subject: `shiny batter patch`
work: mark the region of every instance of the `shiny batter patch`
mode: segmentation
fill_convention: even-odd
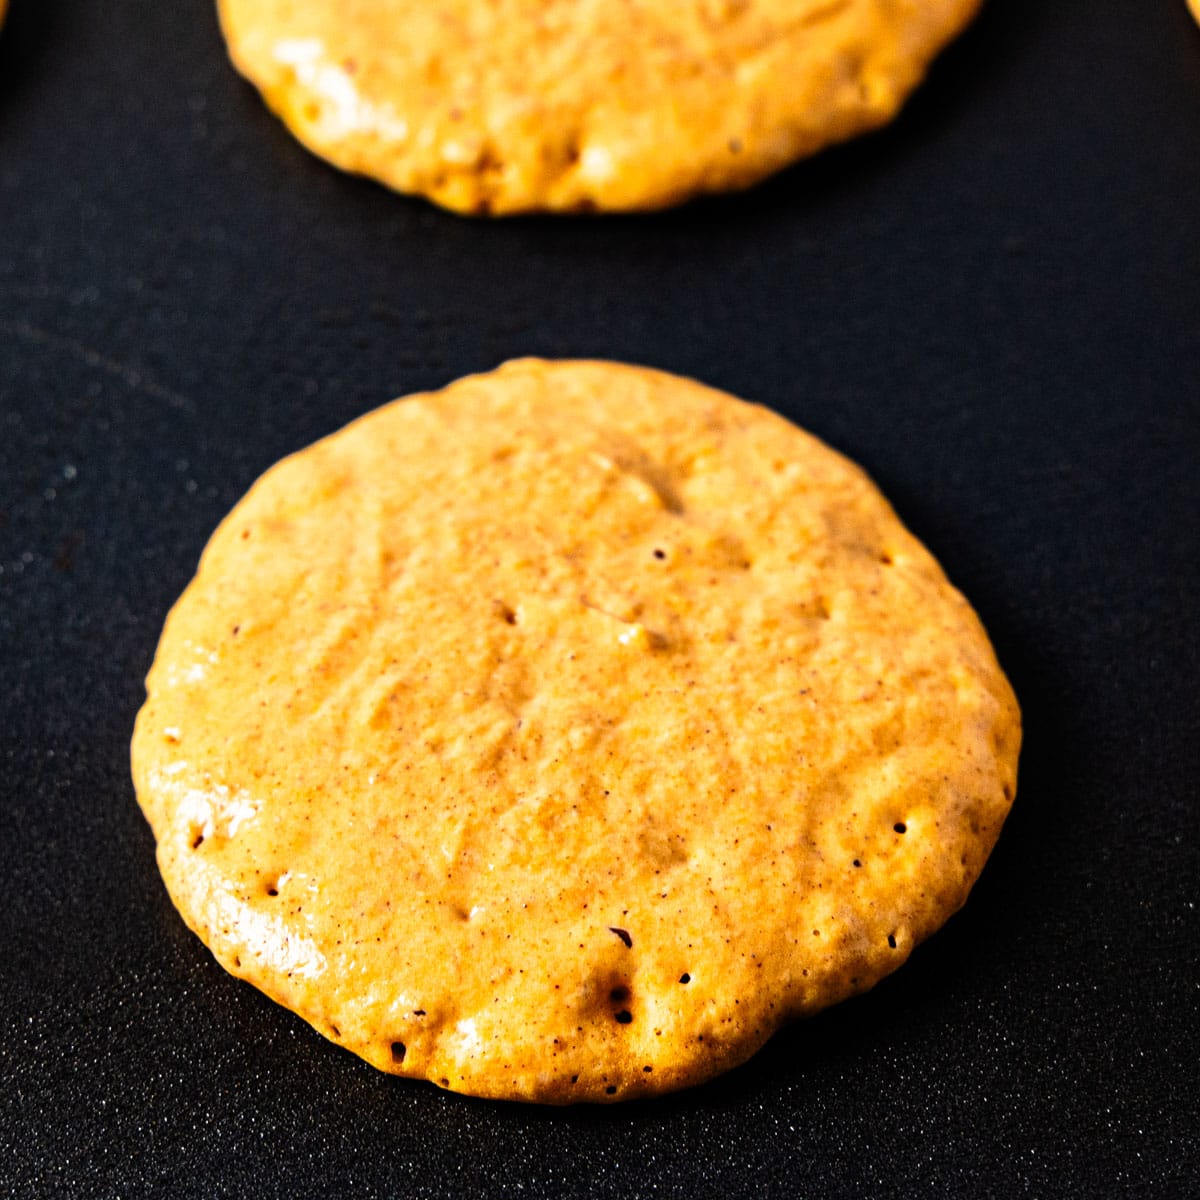
[[[859,468],[775,414],[676,376],[609,363],[523,361],[384,407],[267,471],[220,526],[165,627],[132,744],[136,793],[157,837],[159,866],[177,908],[225,966],[381,1069],[476,1095],[557,1103],[620,1100],[694,1084],[745,1060],[784,1022],[871,987],[964,902],[1014,798],[1019,710],[977,617]]]
[[[218,0],[231,57],[303,143],[341,168],[373,176],[399,191],[422,194],[448,208],[468,213],[652,209],[676,204],[698,193],[741,189],[811,152],[887,122],[921,79],[934,55],[975,16],[980,0],[683,0],[654,4],[615,0]]]

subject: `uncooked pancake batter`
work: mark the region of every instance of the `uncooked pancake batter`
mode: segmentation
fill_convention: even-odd
[[[822,147],[886,123],[922,78],[935,54],[973,18],[980,0],[678,0],[667,5],[611,0],[218,0],[231,58],[304,144],[340,167],[373,176],[399,191],[422,194],[449,208],[469,213],[649,209],[676,204],[696,194],[742,188]]]
[[[134,778],[174,903],[222,964],[380,1068],[476,1095],[555,1102],[623,1099],[697,1083],[748,1058],[781,1023],[871,987],[963,903],[998,834],[1014,793],[1020,731],[1016,703],[975,614],[858,468],[777,415],[679,377],[615,364],[523,361],[381,409],[270,469],[222,523],[166,625],[133,741]]]

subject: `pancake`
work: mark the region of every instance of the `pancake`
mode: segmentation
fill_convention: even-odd
[[[693,0],[657,5],[619,0],[293,0],[219,0],[220,17],[233,61],[304,144],[336,165],[464,213],[655,209],[701,194],[743,188],[808,154],[888,122],[923,77],[932,58],[975,16],[980,0]]]
[[[131,748],[137,795],[157,839],[159,867],[176,907],[221,963],[378,1068],[479,1096],[558,1103],[619,1100],[696,1084],[747,1059],[783,1023],[870,988],[961,906],[995,842],[1014,795],[1020,730],[1018,707],[976,615],[858,467],[777,415],[680,377],[612,363],[521,361],[382,408],[268,470],[218,528],[163,632]]]

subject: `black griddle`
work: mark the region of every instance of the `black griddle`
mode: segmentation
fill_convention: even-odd
[[[14,0],[0,50],[0,1195],[19,1197],[900,1196],[1187,1196],[1200,1194],[1200,857],[1198,853],[1200,536],[1200,32],[1180,0],[993,0],[892,127],[791,169],[751,192],[652,216],[469,221],[332,170],[296,145],[227,64],[209,0]],[[862,463],[980,611],[1025,708],[1026,738],[1017,805],[969,905],[874,992],[781,1033],[746,1067],[691,1092],[620,1107],[553,1110],[478,1101],[381,1075],[220,969],[172,911],[128,777],[128,738],[162,621],[217,522],[268,464],[384,401],[523,354],[612,357],[680,372],[774,407]]]

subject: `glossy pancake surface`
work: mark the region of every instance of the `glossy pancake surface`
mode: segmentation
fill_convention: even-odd
[[[221,19],[232,59],[304,144],[341,168],[370,175],[403,192],[423,194],[445,207],[464,212],[658,208],[700,193],[741,188],[822,147],[887,122],[922,78],[932,58],[976,13],[980,0],[677,0],[666,4],[625,0],[218,0]]]
[[[554,1102],[624,1099],[697,1083],[748,1058],[780,1024],[872,986],[961,905],[992,847],[1014,795],[1020,727],[1015,701],[975,614],[858,468],[779,416],[682,378],[609,363],[522,360],[435,393],[396,401],[270,469],[220,526],[166,625],[133,738],[134,779],[174,904],[223,964],[380,1068],[477,1095]]]

